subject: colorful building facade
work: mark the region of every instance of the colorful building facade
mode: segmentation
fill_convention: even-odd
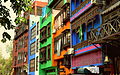
[[[114,74],[119,75],[120,71],[120,54],[119,50],[120,44],[119,45],[120,40],[119,36],[120,32],[120,11],[119,7],[120,5],[120,1],[118,0],[64,0],[49,0],[47,4],[44,0],[40,0],[42,1],[34,1],[33,6],[33,10],[30,12],[29,16],[25,15],[25,18],[29,19],[28,20],[29,24],[22,24],[17,27],[15,31],[16,33],[14,40],[13,59],[13,61],[14,75],[24,75],[22,74],[29,75],[68,75],[91,74],[112,75]]]
[[[67,53],[69,48],[70,48],[70,1],[68,0],[57,0],[59,1],[54,2],[56,1],[52,1],[50,5],[49,3],[49,7],[52,3],[52,7],[50,7],[54,10],[53,11],[57,10],[55,11],[57,12],[54,16],[53,24],[52,28],[53,26],[52,38],[53,36],[52,41],[53,55],[52,54],[53,58],[53,66],[56,66],[57,68],[57,74],[60,75],[67,75],[71,74],[71,71],[70,66],[71,68],[70,64],[71,65],[70,63],[70,57],[69,59],[65,60],[67,59],[64,59],[64,55],[69,54]],[[69,60],[69,61],[68,61],[66,60]]]
[[[52,59],[53,61],[52,54],[52,12],[51,8],[50,8],[46,6],[46,7],[43,8],[43,13],[44,11],[43,16],[41,21],[40,30],[40,57],[39,55],[40,59],[40,68],[39,66],[40,69],[39,74],[41,75],[57,75],[56,72],[57,74],[57,70],[56,67],[52,66]]]
[[[28,75],[39,75],[39,56],[40,42],[40,37],[39,39],[40,33],[40,19],[42,15],[42,7],[43,7],[48,4],[46,2],[34,1],[33,6],[33,11],[31,11],[30,15],[29,30],[29,43],[28,56],[29,56],[28,61]]]
[[[81,70],[85,68],[83,67],[96,67],[94,66],[101,67],[99,66],[103,65],[103,56],[101,48],[101,45],[99,44],[95,44],[88,40],[92,37],[89,36],[91,35],[90,32],[92,28],[96,28],[102,24],[102,19],[100,14],[100,10],[98,5],[95,5],[95,2],[91,0],[75,0],[77,1],[71,0],[71,15],[70,19],[71,23],[72,39],[72,46],[74,49],[74,55],[72,57],[72,62],[71,66],[74,72],[73,72],[74,74],[81,73],[85,73],[80,71]]]
[[[120,10],[119,5],[120,7],[120,1],[118,0],[104,0],[105,2],[106,3],[102,6],[102,10],[101,14],[102,18],[102,23],[99,27],[95,28],[93,28],[90,32],[91,35],[90,36],[91,38],[90,39],[92,42],[93,43],[101,44],[102,46],[102,52],[104,55],[104,64],[103,68],[105,70],[101,72],[104,74],[109,75],[115,75],[113,74],[119,75],[120,73],[120,54],[119,50],[120,46],[119,41],[120,43],[119,39],[120,40],[119,38],[120,26],[119,27],[120,23],[120,18],[119,13],[120,15]]]
[[[14,75],[27,75],[28,67],[27,63],[28,65],[28,25],[29,21],[28,19],[27,23],[21,23],[17,26],[15,30],[15,34],[13,42],[13,49],[12,56],[13,54],[12,68],[14,69],[13,74]]]

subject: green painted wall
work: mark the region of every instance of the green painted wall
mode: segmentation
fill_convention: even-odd
[[[51,24],[51,28],[50,26],[51,30],[51,31],[50,35],[51,33],[50,37],[48,37],[46,41],[44,43],[40,43],[40,48],[42,48],[46,46],[51,45],[51,51],[50,49],[51,53],[51,56],[50,54],[51,58],[51,59],[47,61],[45,62],[47,63],[41,63],[43,64],[39,63],[39,75],[49,75],[49,73],[46,73],[46,70],[53,69],[57,70],[56,67],[52,67],[52,13],[48,15],[47,14],[50,10],[51,12],[51,9],[47,7],[46,10],[46,14],[47,16],[43,23],[42,24],[42,19],[44,18],[40,18],[41,24],[40,25],[40,29],[41,29],[45,26],[47,26],[50,22]],[[57,71],[53,72],[51,73],[57,75]],[[47,35],[47,34],[46,33],[46,35]],[[40,36],[41,36],[41,35],[40,34]]]

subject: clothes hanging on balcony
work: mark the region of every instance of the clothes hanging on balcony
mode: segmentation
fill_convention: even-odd
[[[57,44],[57,56],[60,56],[61,44],[61,40],[60,38]]]
[[[83,34],[82,29],[82,25],[80,25],[79,34],[79,36],[80,40],[84,39],[82,38]]]

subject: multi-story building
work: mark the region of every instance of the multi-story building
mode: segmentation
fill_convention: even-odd
[[[56,12],[54,16],[53,28],[53,30],[52,35],[53,33],[52,43],[53,55],[52,53],[53,59],[53,66],[57,66],[57,74],[60,75],[67,75],[71,74],[71,70],[70,57],[66,59],[65,60],[65,55],[69,54],[68,53],[68,51],[70,47],[70,34],[71,36],[70,31],[70,1],[68,0],[54,0],[49,2],[49,8],[50,6],[53,10],[54,12],[56,9]]]
[[[50,8],[47,6],[43,8],[43,13],[44,11],[40,26],[40,73],[39,71],[40,75],[58,75],[56,74],[57,70],[56,67],[52,66],[52,59],[53,61],[52,52],[52,12],[51,8]]]
[[[27,69],[28,64],[27,66],[28,62],[28,28],[29,20],[26,16],[27,16],[25,13],[25,18],[28,19],[27,22],[28,23],[18,23],[20,24],[16,27],[15,32],[15,34],[13,42],[13,53],[12,51],[13,55],[12,53],[13,57],[12,68],[14,69],[13,74],[14,75],[27,75],[28,67]]]
[[[120,44],[120,37],[119,39],[120,35],[119,36],[120,32],[120,1],[118,0],[101,0],[104,1],[104,5],[102,6],[102,10],[101,14],[102,18],[102,24],[97,28],[95,28],[91,29],[89,37],[90,41],[92,41],[92,43],[101,44],[102,46],[102,51],[104,55],[104,70],[102,73],[104,73],[106,75],[119,75],[120,73],[120,50],[119,52]]]
[[[90,69],[91,67],[95,67],[95,68],[96,73],[99,73],[99,69],[103,64],[103,57],[101,44],[91,43],[93,42],[88,39],[92,38],[90,36],[91,34],[90,33],[91,29],[96,28],[102,24],[102,19],[100,13],[101,9],[100,11],[100,5],[104,4],[103,3],[101,0],[97,1],[91,0],[71,0],[71,15],[70,20],[71,24],[72,40],[72,46],[74,49],[74,54],[72,58],[72,64],[71,66],[73,70],[73,73],[77,74],[78,73],[85,73],[85,70],[89,68]],[[91,74],[91,72],[87,70],[89,74],[90,72]],[[94,66],[98,66],[96,67]]]
[[[42,7],[46,6],[48,4],[46,2],[36,1],[35,0],[32,6],[33,6],[33,9],[30,14],[29,30],[29,41],[28,45],[29,43],[28,54],[28,75],[39,75],[39,55],[40,41],[39,37],[40,35],[40,19],[42,15]]]

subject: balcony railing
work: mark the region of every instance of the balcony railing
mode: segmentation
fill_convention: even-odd
[[[70,5],[71,4],[67,3],[62,7],[62,9],[55,17],[55,29],[59,30],[66,22],[70,21]]]
[[[120,36],[120,16],[116,17],[115,19],[111,20],[106,23],[102,24],[102,25],[95,29],[91,29],[90,33],[89,31],[88,34],[88,38],[91,42],[92,40],[92,43],[103,43],[107,41],[105,40],[115,40],[116,38],[116,40],[120,38],[117,36]]]
[[[106,2],[104,3],[106,3],[104,8],[102,9],[106,10],[107,9],[116,3],[120,1],[118,0],[106,0]]]
[[[77,19],[73,22],[71,24],[73,30],[77,28],[79,26],[85,23],[85,25],[88,21],[89,20],[93,18],[100,13],[99,10],[100,9],[96,6],[94,7],[88,11],[83,15],[82,15]]]
[[[70,21],[70,5],[71,4],[67,3],[63,6],[63,13],[64,11],[63,18],[63,23],[67,23],[65,22]]]
[[[82,8],[89,2],[92,0],[86,0],[80,4],[74,11],[72,11],[71,15],[74,15],[76,13]]]
[[[28,30],[28,25],[27,25],[23,23],[23,24],[18,27],[15,31],[16,31],[15,39],[21,35],[27,30]]]
[[[84,41],[80,43],[76,44],[78,45],[73,46],[74,50],[87,46],[91,44],[87,39],[86,41]]]

